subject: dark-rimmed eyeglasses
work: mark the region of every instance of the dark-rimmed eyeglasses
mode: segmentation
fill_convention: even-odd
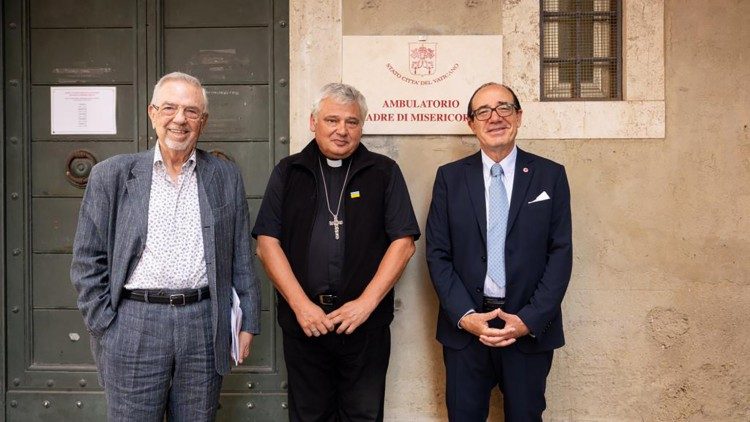
[[[472,112],[472,117],[476,119],[481,121],[485,121],[490,119],[493,111],[497,113],[498,116],[503,117],[507,117],[513,115],[517,110],[516,106],[511,103],[501,103],[494,108],[490,107],[481,107],[477,109]]]
[[[172,117],[176,115],[181,108],[183,110],[183,114],[187,120],[197,120],[201,119],[204,115],[199,109],[192,107],[185,107],[179,106],[172,104],[166,103],[161,106],[151,105],[161,116],[168,117]]]

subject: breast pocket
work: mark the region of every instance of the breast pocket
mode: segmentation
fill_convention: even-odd
[[[528,203],[533,200],[533,198],[528,200],[522,205],[521,214],[527,217],[531,221],[538,223],[548,221],[551,215],[552,207],[552,200],[550,199]]]
[[[551,205],[551,199],[538,200],[530,199],[526,204],[528,207],[533,208],[540,208]]]

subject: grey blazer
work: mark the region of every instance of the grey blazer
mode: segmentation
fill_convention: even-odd
[[[154,153],[154,149],[141,153],[118,155],[93,166],[80,209],[78,225],[74,241],[71,280],[78,292],[78,305],[92,339],[92,348],[96,348],[99,339],[116,317],[123,287],[135,268],[144,250],[147,234],[148,212]],[[231,286],[237,290],[243,313],[242,330],[256,334],[260,333],[260,292],[259,283],[253,269],[250,239],[249,213],[243,182],[239,171],[233,163],[218,158],[201,150],[196,151],[196,164],[199,200],[205,256],[212,307],[212,317],[216,367],[218,373],[223,375],[230,371],[230,334]]]

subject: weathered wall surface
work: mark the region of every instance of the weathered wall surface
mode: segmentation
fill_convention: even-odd
[[[519,146],[565,164],[572,189],[574,225],[574,273],[564,304],[567,345],[557,352],[549,380],[547,421],[750,421],[750,230],[750,61],[750,1],[675,1],[665,5],[666,139],[641,140],[522,140]],[[291,0],[292,151],[298,151],[309,139],[307,116],[314,91],[325,82],[340,79],[340,34],[456,34],[501,33],[501,2],[497,0],[408,1],[386,0],[331,0],[311,2]],[[392,326],[393,344],[386,405],[388,421],[444,420],[442,354],[434,336],[437,303],[426,269],[422,240],[397,289],[397,316]],[[477,151],[472,137],[366,137],[365,144],[396,159],[405,173],[420,224],[424,227],[435,170],[440,165]],[[495,411],[490,420],[502,420]]]

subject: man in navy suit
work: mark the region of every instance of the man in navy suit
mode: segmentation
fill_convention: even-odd
[[[555,349],[564,345],[561,303],[570,278],[572,265],[571,219],[569,186],[563,166],[519,149],[514,143],[522,118],[520,101],[511,89],[499,83],[488,83],[479,87],[471,97],[468,108],[468,124],[479,141],[480,152],[440,167],[437,172],[426,228],[427,258],[430,274],[440,302],[436,337],[443,346],[446,375],[446,400],[450,421],[486,421],[491,390],[496,384],[503,394],[505,421],[541,421],[545,406],[545,388]]]

